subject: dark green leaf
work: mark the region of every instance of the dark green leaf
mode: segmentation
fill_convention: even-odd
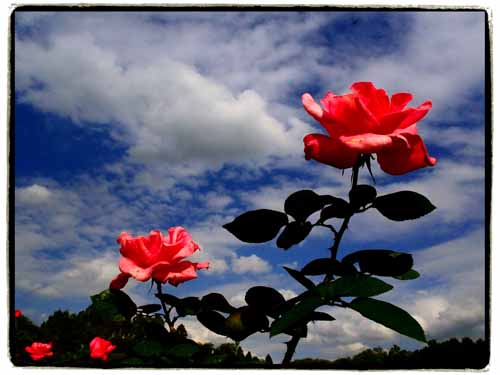
[[[365,317],[397,332],[420,341],[426,342],[424,331],[420,325],[412,316],[402,309],[387,302],[369,298],[357,298],[349,304],[349,307],[358,312]]]
[[[412,269],[407,272],[401,275],[397,276],[392,276],[395,278],[401,280],[410,280],[417,279],[421,275],[415,270]]]
[[[299,222],[295,221],[288,224],[278,238],[276,243],[278,247],[287,250],[292,246],[297,244],[303,241],[309,234],[312,228],[312,224],[309,222]]]
[[[342,259],[342,263],[353,264],[357,263],[362,259],[365,257],[374,257],[393,254],[394,252],[393,250],[379,249],[370,249],[366,250],[360,250],[347,255]]]
[[[187,343],[178,344],[174,346],[167,351],[166,350],[166,355],[171,356],[184,358],[188,358],[200,351],[200,350],[199,346],[194,343],[189,342]]]
[[[137,306],[125,292],[117,289],[107,289],[98,294],[91,296],[92,305],[91,309],[104,320],[109,320],[118,321],[131,318],[137,312]]]
[[[179,303],[180,299],[174,295],[162,293],[161,295],[157,293],[154,295],[162,301],[171,306],[175,306]]]
[[[274,313],[279,306],[285,302],[285,298],[276,290],[272,288],[264,286],[255,286],[248,290],[245,296],[245,300],[248,305],[255,308],[256,310],[261,311],[267,315],[274,317]]]
[[[269,328],[269,321],[265,314],[259,310],[251,306],[248,306],[241,309],[241,319],[244,325],[249,331],[254,332],[266,330]]]
[[[415,192],[409,191],[402,191],[393,193],[377,197],[374,202],[373,205],[381,214],[391,220],[397,221],[401,221],[415,219],[428,214],[433,211],[436,207],[424,196]]]
[[[232,222],[230,222],[222,226],[240,240],[249,243],[262,243],[272,240],[278,233],[281,228],[288,223],[288,216],[284,213],[267,209],[260,209],[258,210],[250,211],[243,214],[234,219]]]
[[[368,276],[359,275],[355,276],[348,276],[337,279],[326,284],[317,285],[316,291],[324,298],[328,300],[343,296],[360,297],[368,297],[382,294],[392,289],[393,287],[381,280]]]
[[[229,315],[225,322],[226,337],[227,336],[238,342],[243,340],[252,334],[262,329],[262,330],[267,328],[269,323],[267,318],[263,313],[259,313],[255,310],[252,309],[247,306],[239,309]]]
[[[281,317],[277,319],[272,323],[271,328],[270,335],[273,336],[283,332],[289,328],[300,322],[307,319],[315,309],[324,304],[324,301],[322,297],[318,295],[308,295],[294,306],[284,313]]]
[[[369,185],[358,185],[353,187],[349,193],[350,203],[356,208],[362,207],[374,201],[377,195],[377,192],[375,188]]]
[[[340,198],[333,198],[333,204],[323,208],[320,215],[320,221],[323,222],[331,218],[346,218],[352,214],[352,209],[348,202]]]
[[[151,340],[143,340],[134,345],[133,350],[136,354],[142,357],[157,357],[161,355],[166,351],[166,347],[157,341]]]
[[[355,268],[352,264],[342,263],[336,260],[329,258],[319,258],[321,259],[316,259],[307,264],[301,271],[302,274],[307,275],[321,275],[325,274],[330,273],[334,275],[343,276],[353,275],[357,272]]]
[[[236,308],[229,304],[229,303],[223,295],[219,293],[211,293],[204,296],[201,300],[201,308],[208,310],[215,310],[227,313],[233,312]]]
[[[334,321],[335,319],[334,317],[326,313],[322,312],[318,312],[314,311],[309,317],[309,321]]]
[[[300,323],[288,328],[284,330],[283,333],[292,336],[297,336],[303,338],[307,337],[308,331],[307,327],[307,323],[304,324]]]
[[[158,311],[161,309],[161,305],[159,304],[149,304],[141,306],[140,306],[136,309],[139,311],[140,309],[140,312],[147,314],[153,313]]]
[[[381,276],[399,276],[404,274],[410,270],[413,265],[413,259],[411,254],[403,253],[387,250],[371,249],[373,250],[362,250],[348,255],[341,261],[344,263],[359,263],[360,271]]]
[[[309,279],[304,276],[301,272],[284,266],[283,268],[297,281],[302,284],[302,285],[308,289],[312,289],[315,288],[315,284]]]
[[[176,308],[177,313],[181,316],[192,315],[196,315],[200,310],[201,306],[201,302],[198,297],[187,297],[179,300],[177,305],[175,306]]]
[[[226,318],[221,314],[215,311],[211,310],[212,311],[201,311],[196,315],[199,322],[214,333],[225,336],[227,332],[225,326]]]
[[[291,194],[286,200],[284,205],[284,209],[286,213],[293,217],[297,221],[304,221],[313,213],[322,209],[325,205],[329,203],[331,196],[321,196],[317,194],[311,190],[301,190]]]

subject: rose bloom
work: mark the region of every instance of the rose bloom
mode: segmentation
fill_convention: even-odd
[[[360,154],[376,153],[378,161],[382,170],[392,175],[400,175],[423,167],[436,165],[436,159],[429,155],[422,139],[418,134],[416,123],[425,116],[432,106],[431,100],[426,101],[416,108],[406,106],[412,99],[412,95],[408,93],[394,93],[390,99],[383,89],[378,89],[370,82],[358,82],[351,85],[351,94],[338,95],[328,92],[321,101],[321,107],[307,92],[301,97],[305,109],[313,118],[320,122],[327,131],[329,135],[317,134],[310,134],[304,137],[305,159],[310,159],[342,169],[354,166]]]
[[[15,317],[18,318],[21,316],[22,316],[22,311],[17,309],[15,311]]]
[[[53,356],[52,347],[52,343],[33,342],[31,346],[29,346],[25,347],[25,351],[29,353],[32,359],[36,361],[41,359],[45,357],[48,357]]]
[[[108,360],[109,353],[117,348],[111,342],[100,337],[96,337],[89,343],[90,353],[90,357],[96,359],[100,358],[104,361]]]
[[[122,255],[119,262],[120,274],[111,281],[110,288],[115,289],[120,289],[124,287],[130,277],[140,281],[146,281],[150,279],[164,283],[168,282],[175,286],[182,282],[193,279],[197,277],[196,270],[210,267],[208,262],[194,263],[183,259],[189,256],[199,249],[198,244],[193,241],[189,233],[183,227],[173,227],[168,230],[168,235],[164,237],[158,229],[151,231],[149,237],[132,237],[127,231],[120,234],[117,241],[121,246],[120,251]]]

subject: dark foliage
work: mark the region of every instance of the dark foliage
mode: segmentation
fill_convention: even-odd
[[[291,367],[305,369],[318,368],[329,369],[345,369],[350,370],[357,369],[361,370],[372,369],[484,369],[489,363],[489,345],[482,339],[474,341],[469,338],[464,338],[460,341],[454,338],[440,343],[433,340],[429,341],[427,346],[419,350],[411,351],[403,350],[395,344],[390,350],[384,350],[380,347],[365,350],[351,357],[337,359],[333,361],[307,358],[293,361]]]
[[[87,309],[76,314],[65,311],[56,311],[39,326],[23,315],[15,319],[15,338],[11,343],[11,360],[17,366],[53,366],[76,367],[100,367],[105,368],[126,367],[265,367],[267,363],[249,353],[245,356],[238,344],[225,344],[215,347],[211,344],[202,344],[189,339],[185,328],[181,323],[172,333],[165,330],[163,318],[157,314],[137,314],[131,318],[127,318],[128,310],[113,309],[108,305],[110,300],[117,301],[106,291],[92,297],[93,302]],[[96,335],[108,340],[118,347],[110,355],[108,360],[104,362],[99,359],[90,359],[89,343]],[[52,342],[54,356],[37,361],[32,360],[24,348],[34,342]],[[111,313],[106,315],[102,313],[105,309]]]

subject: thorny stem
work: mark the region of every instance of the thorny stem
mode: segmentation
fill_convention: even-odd
[[[175,330],[174,324],[176,320],[175,318],[172,322],[170,319],[170,313],[172,309],[173,308],[167,309],[167,308],[165,303],[162,298],[158,297],[160,300],[164,314],[165,320],[169,328],[169,332],[173,333]],[[155,281],[157,288],[158,295],[160,296],[163,294],[162,291],[162,286],[161,282],[157,281]]]
[[[334,232],[334,242],[331,248],[330,246],[331,255],[331,259],[335,260],[337,258],[337,254],[343,234],[348,229],[348,225],[351,218],[354,214],[354,212],[344,218],[344,220],[340,228],[337,232]],[[351,189],[357,186],[360,166],[363,164],[363,157],[361,154],[353,168],[352,176],[351,177],[352,185]],[[324,280],[325,281],[331,280],[333,276],[332,274],[326,274]]]
[[[300,339],[300,335],[294,335],[289,342],[286,343],[287,347],[287,350],[283,359],[282,364],[284,366],[288,366],[290,363],[297,346]]]
[[[343,234],[347,230],[350,219],[354,214],[354,212],[345,218],[340,229],[338,231],[331,225],[320,223],[313,224],[316,226],[321,226],[329,228],[334,234],[334,242],[331,248],[331,258],[336,259],[338,250]],[[281,365],[288,366],[290,363],[301,337],[298,335],[293,335],[290,341],[286,343],[287,349]],[[357,186],[360,166],[364,164],[364,158],[361,154],[353,168],[351,179],[352,185],[351,189]],[[326,274],[324,280],[325,281],[331,280],[333,276],[332,274]],[[340,300],[334,306],[345,307],[345,303]],[[295,297],[299,298],[300,296]]]

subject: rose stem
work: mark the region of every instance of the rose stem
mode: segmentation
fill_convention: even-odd
[[[347,230],[349,222],[354,213],[351,213],[345,217],[341,227],[338,232],[334,236],[334,242],[331,248],[330,247],[331,253],[331,259],[335,260],[337,256],[338,249],[343,235],[346,230]],[[361,154],[353,168],[352,177],[352,185],[351,190],[357,186],[359,171],[359,169],[363,162],[363,157]],[[331,279],[332,275],[327,274],[325,278],[325,282],[327,279]]]
[[[172,321],[170,319],[170,310],[167,310],[166,304],[165,303],[161,297],[162,293],[162,286],[161,282],[157,281],[155,281],[156,285],[157,285],[157,289],[160,301],[164,312],[165,320],[169,328],[170,333],[171,332],[175,332],[175,328]]]
[[[289,365],[294,354],[297,346],[300,339],[300,335],[293,335],[290,341],[286,343],[287,347],[287,350],[283,359],[282,364],[282,365],[287,366]]]
[[[348,226],[350,219],[353,215],[351,212],[344,220],[340,229],[336,234],[334,231],[334,242],[331,248],[331,259],[336,259],[338,250],[342,237]],[[287,350],[283,359],[282,365],[289,365],[300,339],[300,335],[293,335],[290,341],[286,343],[287,345]],[[356,163],[353,167],[352,178],[352,185],[351,190],[356,186],[358,181],[359,169],[363,162],[363,155],[360,155]],[[333,274],[326,274],[324,281],[331,280]]]

